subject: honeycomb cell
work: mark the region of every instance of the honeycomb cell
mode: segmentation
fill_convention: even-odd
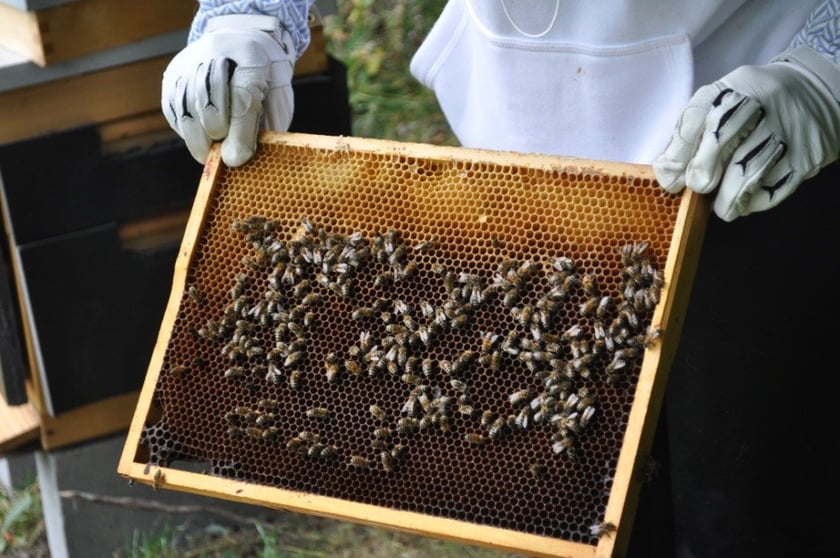
[[[204,209],[204,223],[190,258],[182,297],[158,378],[154,400],[161,416],[146,426],[139,442],[155,465],[177,466],[176,461],[208,461],[212,475],[573,541],[598,542],[590,527],[603,515],[628,417],[651,326],[665,280],[662,273],[681,198],[664,195],[650,179],[587,170],[538,168],[504,162],[425,158],[402,153],[308,147],[282,143],[262,143],[260,155],[246,166],[221,172]]]

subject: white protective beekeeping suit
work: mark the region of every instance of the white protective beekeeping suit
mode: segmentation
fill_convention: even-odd
[[[648,164],[664,150],[686,103],[699,85],[714,81],[742,64],[765,64],[786,48],[819,2],[815,0],[631,0],[574,1],[570,0],[451,0],[411,62],[412,74],[433,90],[458,139],[466,146],[534,152]]]

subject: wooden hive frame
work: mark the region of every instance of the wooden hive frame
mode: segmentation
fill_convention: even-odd
[[[211,229],[209,216],[218,206],[218,189],[227,176],[235,189],[237,170],[224,167],[217,144],[206,163],[176,265],[170,299],[118,468],[119,475],[158,488],[172,489],[275,508],[385,527],[499,549],[542,556],[563,556],[580,557],[621,555],[627,547],[640,488],[639,471],[649,453],[670,365],[674,357],[708,215],[708,206],[704,199],[687,190],[678,197],[663,267],[665,282],[660,300],[652,312],[651,322],[665,331],[659,342],[645,348],[635,388],[631,387],[632,399],[602,520],[614,527],[593,542],[569,540],[448,517],[401,509],[301,490],[293,490],[185,470],[166,464],[152,463],[141,439],[146,427],[158,419],[155,396],[183,303],[188,302],[187,289],[198,246]],[[302,150],[338,163],[323,174],[341,173],[341,158],[373,156],[405,158],[412,161],[452,164],[492,165],[501,168],[519,168],[589,177],[619,177],[619,182],[650,185],[655,196],[668,196],[658,190],[650,168],[646,166],[537,155],[402,143],[389,141],[289,133],[283,134],[263,133],[255,163],[282,166],[282,150]]]

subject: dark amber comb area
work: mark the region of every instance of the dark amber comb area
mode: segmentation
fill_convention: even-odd
[[[663,193],[643,167],[588,168],[577,161],[545,157],[332,138],[296,142],[294,133],[264,139],[254,162],[237,169],[220,168],[202,211],[202,222],[188,254],[173,323],[165,328],[150,374],[155,385],[134,458],[151,466],[178,469],[183,462],[205,463],[205,475],[587,544],[596,544],[609,499],[646,349],[662,334],[652,319],[666,286],[665,268],[683,198]]]

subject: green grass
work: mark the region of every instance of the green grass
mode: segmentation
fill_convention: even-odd
[[[516,556],[488,549],[347,522],[297,514],[281,514],[278,519],[270,521],[254,521],[252,525],[237,527],[213,525],[199,532],[166,526],[157,533],[137,533],[123,551],[115,553],[116,558],[231,558],[244,556],[262,558],[421,558],[432,556],[443,558],[499,558]]]
[[[23,489],[10,491],[0,488],[0,556],[40,556],[42,551],[45,547],[45,530],[39,491],[37,483],[33,482]]]
[[[255,508],[255,518],[251,524],[235,525],[215,523],[201,529],[187,519],[183,522],[167,521],[160,529],[146,532],[137,530],[130,534],[123,548],[114,549],[113,558],[394,558],[422,558],[433,556],[440,558],[501,558],[517,556],[489,549],[348,522],[293,513],[271,512],[271,519],[265,519],[265,510]],[[12,492],[0,491],[0,556],[16,558],[45,558],[49,556],[38,485],[34,482],[25,488]]]

